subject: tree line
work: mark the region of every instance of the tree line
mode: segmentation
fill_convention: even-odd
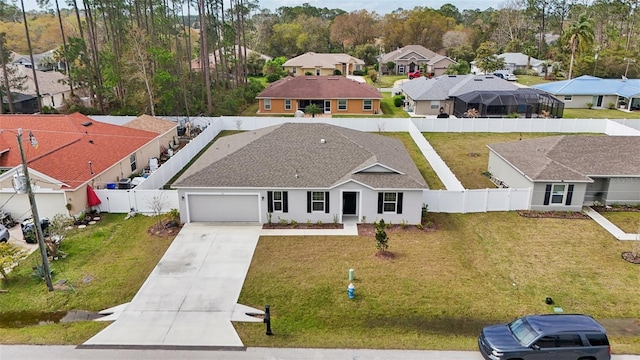
[[[260,8],[256,0],[175,0],[67,0],[67,9],[60,9],[57,0],[39,0],[43,11],[27,12],[6,0],[0,0],[0,52],[5,60],[9,50],[26,53],[56,48],[55,60],[66,64],[70,90],[87,92],[86,96],[94,100],[90,108],[82,109],[80,104],[73,104],[73,109],[115,114],[206,115],[236,114],[252,101],[263,85],[251,76],[264,75],[273,80],[283,75],[281,65],[284,60],[310,51],[319,52],[347,53],[362,59],[369,65],[375,65],[379,55],[407,45],[417,44],[449,57],[463,64],[475,61],[488,70],[502,64],[492,56],[505,52],[520,52],[547,62],[559,74],[570,77],[586,74],[609,78],[636,77],[639,69],[635,61],[638,55],[637,14],[639,0],[506,0],[500,9],[460,9],[449,3],[437,9],[419,6],[409,9],[399,8],[385,15],[365,9],[349,12],[341,10],[315,7],[308,4],[292,7],[283,6],[273,11]],[[274,61],[266,62],[246,49],[274,57]],[[455,65],[451,72],[466,72],[469,67]],[[0,92],[5,93],[5,81],[1,81]]]

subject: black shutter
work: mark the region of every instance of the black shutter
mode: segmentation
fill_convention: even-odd
[[[325,213],[329,213],[330,212],[329,205],[329,192],[325,192]]]
[[[572,198],[574,187],[574,185],[572,184],[568,186],[568,190],[566,199],[565,204],[566,205],[571,205]]]
[[[547,184],[546,187],[544,201],[543,205],[549,205],[550,198],[551,194],[552,185],[551,184]]]
[[[283,207],[283,211],[284,213],[288,213],[288,193],[287,191],[283,191],[282,194]]]
[[[397,214],[402,214],[403,197],[403,193],[402,192],[398,192],[400,193],[397,193]]]
[[[310,213],[311,213],[312,206],[311,197],[311,193],[309,190],[307,193],[307,212]]]
[[[268,208],[268,212],[271,213],[273,212],[273,193],[272,191],[268,191],[267,194]]]
[[[378,193],[378,214],[382,214],[383,212],[383,193]]]

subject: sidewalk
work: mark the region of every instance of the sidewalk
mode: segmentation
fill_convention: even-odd
[[[618,240],[622,240],[627,241],[632,240],[636,240],[640,239],[640,234],[634,234],[626,233],[618,227],[596,211],[590,207],[586,207],[585,212],[591,218],[613,236]]]

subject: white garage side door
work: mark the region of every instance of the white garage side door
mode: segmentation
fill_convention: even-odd
[[[210,195],[197,194],[199,195],[188,195],[188,209],[190,222],[259,222],[259,197],[256,195]]]

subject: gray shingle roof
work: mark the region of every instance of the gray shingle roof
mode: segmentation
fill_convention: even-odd
[[[209,149],[194,165],[200,170],[183,175],[174,185],[175,187],[292,188],[331,188],[351,179],[377,189],[423,189],[428,187],[401,141],[381,135],[362,132],[332,125],[317,123],[286,123],[284,124],[220,138]],[[398,172],[372,173],[357,172],[377,163]]]
[[[430,59],[437,55],[436,53],[420,45],[406,45],[406,46],[382,55],[382,62],[385,63],[391,61],[396,61],[400,59],[407,59],[413,56],[417,56],[426,60]]]
[[[593,136],[565,135],[487,145],[490,149],[521,171],[533,181],[540,180],[591,181],[591,176],[629,176],[636,177],[640,176],[640,158],[636,155],[640,153],[640,137],[628,136]]]
[[[502,79],[491,75],[444,75],[436,78],[429,79],[425,77],[419,77],[403,83],[400,87],[407,95],[415,101],[420,100],[443,100],[476,90],[486,91],[505,90],[516,90],[520,87]]]

